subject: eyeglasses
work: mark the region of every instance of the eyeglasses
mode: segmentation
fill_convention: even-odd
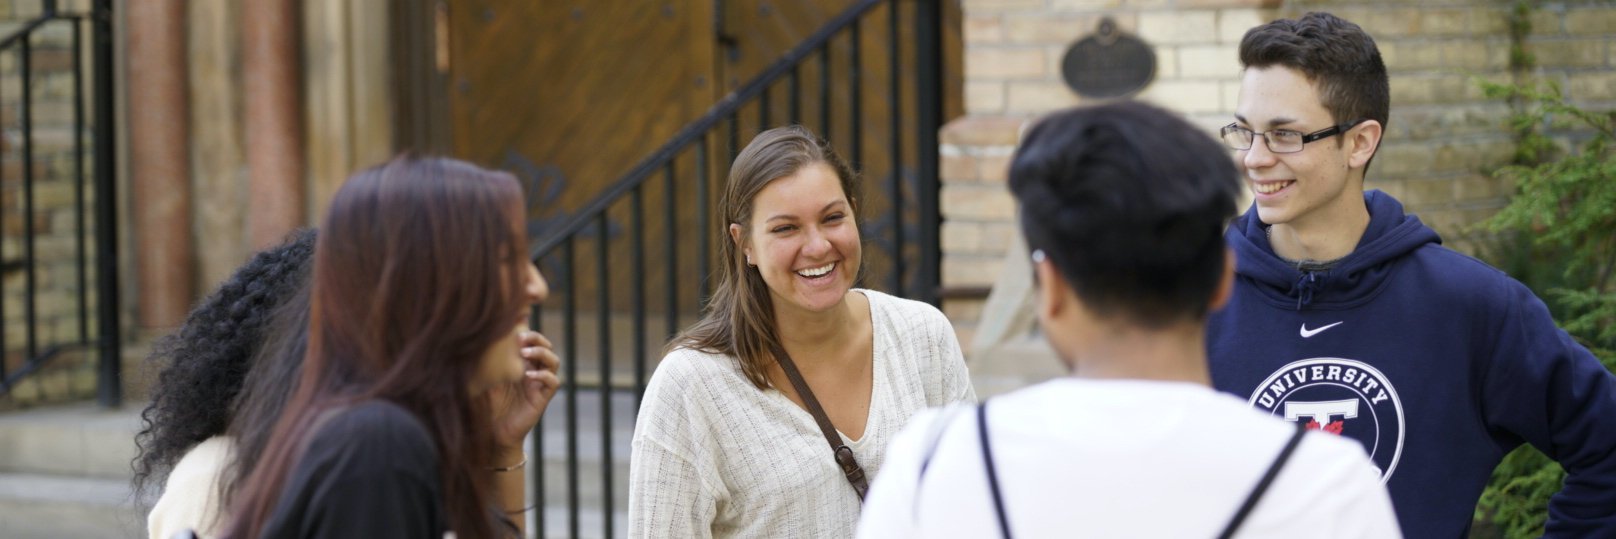
[[[1360,118],[1306,134],[1290,130],[1272,130],[1264,132],[1258,132],[1233,124],[1221,128],[1221,138],[1229,148],[1237,150],[1250,150],[1255,136],[1260,134],[1264,137],[1268,150],[1273,153],[1294,153],[1302,151],[1307,143],[1342,133],[1361,123],[1370,120],[1366,118]]]

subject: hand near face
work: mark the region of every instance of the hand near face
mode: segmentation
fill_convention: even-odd
[[[521,381],[497,385],[488,391],[491,409],[494,414],[494,431],[500,451],[505,454],[520,454],[524,438],[539,420],[551,399],[555,396],[560,386],[558,374],[559,360],[550,341],[540,333],[524,329],[518,333],[518,352],[525,366],[525,371]],[[513,465],[515,460],[508,462],[500,461],[501,466]]]

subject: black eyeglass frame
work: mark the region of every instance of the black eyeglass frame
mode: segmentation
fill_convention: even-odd
[[[1274,149],[1272,140],[1267,136],[1271,133],[1282,132],[1298,133],[1292,130],[1272,130],[1261,132],[1239,127],[1237,123],[1232,123],[1220,129],[1220,137],[1228,148],[1242,151],[1249,150],[1254,146],[1256,137],[1261,134],[1270,152],[1283,154],[1298,153],[1305,150],[1305,145],[1314,141],[1343,133],[1358,125],[1372,119],[1366,118],[1361,118],[1338,124],[1310,133],[1301,135],[1301,147],[1291,151],[1278,151]],[[1251,134],[1246,139],[1246,147],[1242,148],[1229,145],[1227,136],[1231,130],[1238,132],[1243,130]]]

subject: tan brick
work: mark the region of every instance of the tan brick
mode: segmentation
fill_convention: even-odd
[[[1503,121],[1511,114],[1507,105],[1503,103],[1487,103],[1451,108],[1442,112],[1442,122],[1446,128],[1448,136],[1469,136],[1493,133],[1504,133]]]
[[[1538,66],[1545,67],[1590,67],[1603,65],[1606,44],[1603,40],[1587,40],[1539,42],[1530,44],[1527,49],[1534,57]]]
[[[1583,9],[1567,10],[1565,18],[1567,30],[1572,34],[1609,34],[1616,33],[1616,7],[1604,7],[1593,9]]]
[[[1093,33],[1099,16],[1095,15],[1051,14],[1039,13],[1006,17],[1005,24],[1007,39],[1012,42],[1019,43],[1057,44],[1065,45],[1072,43],[1080,38]]]
[[[970,221],[947,220],[942,224],[939,238],[942,251],[948,254],[978,254],[983,244],[982,224]]]
[[[1451,203],[1453,198],[1453,183],[1451,179],[1422,179],[1405,181],[1405,194],[1401,201],[1407,206],[1413,208],[1420,208]]]
[[[1237,108],[1239,92],[1241,87],[1241,82],[1237,80],[1220,82],[1220,91],[1222,111],[1232,112]],[[1220,118],[1219,129],[1228,123],[1226,118]],[[1218,131],[1215,130],[1210,133],[1214,136],[1218,136]]]
[[[1180,76],[1187,78],[1217,78],[1234,79],[1239,77],[1241,69],[1238,57],[1237,45],[1208,45],[1206,46],[1186,46],[1179,48]]]
[[[965,82],[965,101],[966,111],[971,114],[992,113],[1002,112],[1005,107],[1005,83],[1001,81],[979,81],[974,80]]]
[[[1452,36],[1463,35],[1467,32],[1467,15],[1465,11],[1459,10],[1431,10],[1421,13],[1420,22],[1420,35]]]
[[[1141,10],[1165,8],[1172,7],[1175,0],[1125,0],[1125,5],[1127,9],[1134,9]]]
[[[1556,11],[1542,10],[1532,10],[1527,17],[1530,24],[1530,33],[1536,35],[1557,34],[1563,32],[1562,23],[1562,13]]]
[[[1054,9],[1059,10],[1109,10],[1117,8],[1121,6],[1121,0],[1049,0],[1049,6]]]
[[[966,13],[985,11],[1044,8],[1044,0],[964,0],[963,4],[963,8]]]
[[[939,171],[940,179],[945,182],[976,182],[980,180],[980,175],[977,157],[967,154],[949,154],[945,153],[939,157]]]
[[[1479,175],[1457,179],[1455,187],[1455,199],[1461,202],[1485,200],[1500,198],[1505,194],[1500,189],[1500,182],[1492,177]]]
[[[1593,72],[1573,73],[1569,75],[1568,97],[1577,100],[1607,100],[1616,99],[1616,72],[1604,71],[1606,72]]]
[[[1004,222],[996,222],[984,223],[982,232],[983,248],[984,254],[1003,256],[1007,251],[1009,246],[1020,233],[1019,226],[1014,220]]]
[[[955,185],[941,191],[941,213],[945,218],[956,219],[1006,220],[1013,217],[1015,208],[1013,200],[1008,191],[1001,186],[983,187]]]
[[[1157,81],[1140,94],[1139,99],[1156,104],[1168,109],[1184,113],[1210,113],[1221,112],[1223,101],[1220,95],[1220,81],[1183,81]]]
[[[1470,33],[1474,36],[1495,35],[1507,35],[1509,31],[1510,9],[1506,5],[1497,7],[1473,8],[1469,10]]]
[[[1045,51],[1040,48],[971,48],[966,51],[965,64],[967,79],[984,78],[1037,78],[1045,76]]]
[[[1409,212],[1417,215],[1421,221],[1432,228],[1441,236],[1445,238],[1458,237],[1465,227],[1464,215],[1462,211],[1455,209],[1449,209],[1438,206],[1411,206]]]
[[[1422,71],[1442,66],[1442,48],[1440,43],[1400,41],[1387,41],[1377,45],[1389,72]]]
[[[1489,48],[1486,43],[1479,43],[1472,39],[1445,42],[1441,44],[1443,63],[1443,67],[1467,70],[1476,70],[1490,68],[1500,68],[1507,67],[1507,65],[1493,65],[1494,58],[1489,54]]]
[[[970,15],[965,18],[963,29],[963,39],[966,44],[987,43],[997,43],[1004,40],[1004,29],[1002,18],[998,15]]]
[[[1010,164],[1013,158],[1013,154],[1008,153],[1000,155],[984,155],[979,158],[981,182],[991,184],[1003,184],[1007,182]]]
[[[1422,174],[1429,170],[1431,154],[1429,148],[1424,145],[1400,143],[1387,143],[1378,149],[1372,165],[1382,174],[1390,176],[1405,176],[1411,174]]]
[[[1403,200],[1403,187],[1404,181],[1400,180],[1388,180],[1378,179],[1377,175],[1372,174],[1365,181],[1365,190],[1379,190],[1399,201]],[[1377,170],[1374,160],[1371,163],[1371,170]]]
[[[1059,45],[1061,50],[1080,39],[1096,33],[1102,17],[1110,16],[1121,31],[1131,33],[1137,31],[1137,17],[1131,14],[1118,14],[1112,15],[1072,13],[1042,13],[1022,15],[1005,16],[1006,37],[1010,41],[1020,43],[1035,43]],[[1058,57],[1064,52],[1059,52],[1053,55]]]
[[[1218,39],[1220,43],[1237,44],[1241,41],[1247,31],[1254,27],[1267,23],[1271,17],[1266,10],[1250,9],[1226,9],[1220,11],[1218,17]]]
[[[995,282],[1003,267],[1003,257],[967,256],[945,256],[942,265],[942,285],[947,286],[990,286]]]
[[[1406,36],[1419,34],[1421,29],[1420,11],[1413,9],[1376,9],[1367,11],[1361,19],[1348,19],[1358,23],[1367,33],[1378,40],[1388,37]]]
[[[1479,171],[1485,168],[1496,167],[1507,163],[1513,150],[1513,144],[1506,141],[1468,141],[1439,144],[1434,148],[1431,171]]]
[[[1181,9],[1196,8],[1239,8],[1276,7],[1281,3],[1277,0],[1177,0],[1177,7]]]
[[[40,209],[62,208],[72,206],[74,194],[72,183],[60,181],[44,181],[36,184],[33,191],[35,208]]]
[[[1166,46],[1155,46],[1154,50],[1157,65],[1156,72],[1154,79],[1159,80],[1177,78],[1180,76],[1178,68],[1178,51],[1176,47]]]
[[[952,322],[974,322],[980,320],[983,308],[986,302],[985,298],[949,298],[943,300],[942,312]]]
[[[1149,43],[1178,44],[1212,43],[1216,38],[1217,32],[1216,11],[1208,10],[1196,10],[1194,11],[1159,12],[1140,13],[1139,18],[1139,35]]]
[[[1460,101],[1465,95],[1465,79],[1455,76],[1443,77],[1390,77],[1391,103],[1401,106]]]
[[[1061,82],[1035,81],[1016,81],[1008,84],[1007,110],[1012,112],[1031,113],[1043,113],[1077,105],[1079,101],[1077,94]]]
[[[1015,146],[1021,125],[1027,120],[1020,117],[988,116],[966,116],[949,122],[941,129],[940,140],[943,144],[972,147],[985,146]]]

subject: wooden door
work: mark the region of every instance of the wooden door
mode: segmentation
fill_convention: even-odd
[[[529,211],[541,214],[555,208],[576,208],[661,144],[714,101],[710,3],[696,0],[453,0],[448,2],[449,108],[453,153],[460,158],[522,174],[542,196]]]

